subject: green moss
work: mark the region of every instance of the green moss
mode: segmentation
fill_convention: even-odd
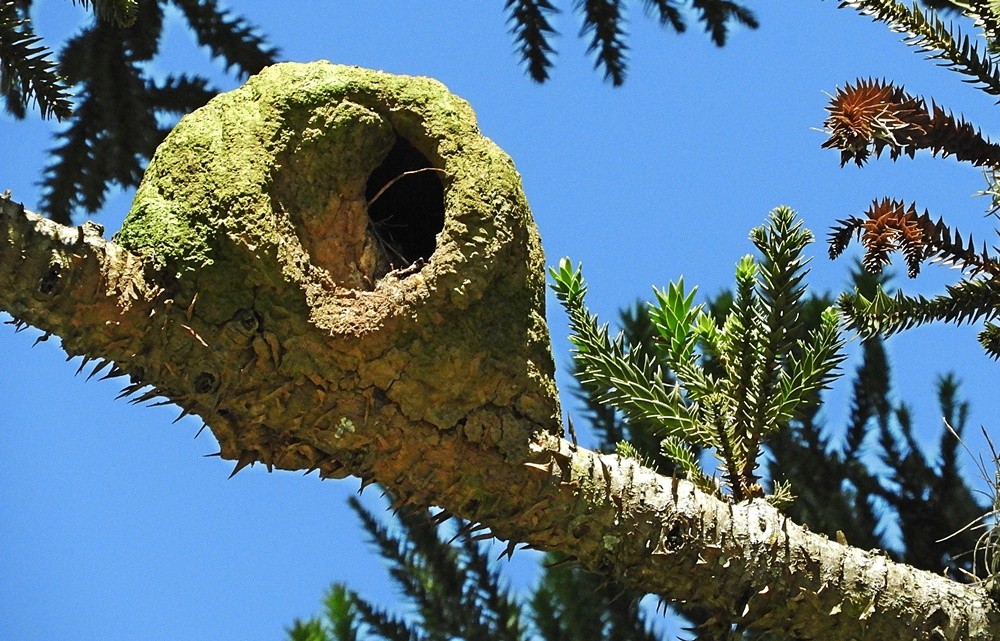
[[[417,336],[428,338],[427,354],[410,354],[404,363],[385,356],[385,367],[371,370],[372,378],[412,390],[433,389],[422,397],[435,400],[446,377],[433,372],[443,354],[460,363],[490,347],[490,358],[504,363],[444,412],[428,400],[412,414],[445,428],[453,425],[471,410],[500,396],[508,400],[519,390],[543,388],[538,394],[519,394],[519,409],[542,421],[558,415],[551,384],[534,378],[550,376],[553,370],[544,320],[544,274],[540,243],[512,160],[479,132],[471,107],[436,81],[320,63],[275,65],[182,119],[156,152],[116,241],[125,248],[148,257],[177,278],[172,297],[186,305],[197,299],[193,314],[210,325],[226,322],[241,310],[254,309],[267,328],[298,318],[309,322],[282,341],[284,371],[310,371],[330,355],[308,344],[311,328],[319,328],[324,337],[347,337],[345,362],[363,362]],[[417,282],[385,278],[359,266],[375,263],[369,251],[366,181],[392,149],[398,135],[408,140],[440,173],[444,192],[444,227],[435,238],[434,252]],[[451,327],[431,339],[435,325]],[[427,367],[427,375],[398,370]],[[364,344],[352,339],[381,334]],[[431,323],[416,328],[415,318]],[[462,382],[477,378],[473,371]]]
[[[155,153],[116,241],[130,250],[150,256],[184,274],[217,263],[217,247],[229,238],[256,246],[281,247],[281,228],[273,223],[272,188],[276,173],[298,157],[309,157],[305,180],[298,180],[290,205],[316,204],[333,191],[356,196],[367,175],[386,153],[396,131],[411,140],[433,161],[441,161],[440,152],[452,151],[447,136],[477,134],[471,109],[439,83],[429,79],[403,77],[325,63],[287,64],[271,66],[239,89],[217,97],[179,123]]]

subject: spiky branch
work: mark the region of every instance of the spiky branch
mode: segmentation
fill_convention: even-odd
[[[58,132],[53,161],[46,167],[42,207],[56,221],[68,223],[77,208],[93,213],[103,205],[105,193],[112,184],[131,188],[138,184],[147,160],[165,135],[173,119],[202,105],[216,93],[201,76],[168,76],[164,82],[148,77],[148,62],[158,56],[165,0],[105,0],[80,2],[96,12],[97,19],[66,42],[56,63],[49,60],[27,17],[27,4],[5,0],[0,3],[0,86],[9,112],[23,118],[26,105],[34,98],[44,116],[52,114],[69,120],[69,126]],[[276,60],[278,50],[271,48],[249,23],[221,8],[212,0],[170,0],[181,9],[200,44],[206,46],[214,57],[221,57],[227,70],[234,68],[241,75],[253,74]],[[69,98],[70,89],[76,94],[73,102]]]
[[[12,0],[2,0],[0,4],[0,94],[4,95],[7,112],[21,119],[25,116],[25,107],[35,101],[43,117],[56,116],[59,120],[68,117],[72,107],[67,89],[62,80],[56,63],[50,57],[51,53],[48,48],[41,44],[41,38],[34,33],[29,20],[21,11],[19,3]]]
[[[994,61],[957,28],[939,19],[933,10],[924,12],[915,3],[910,6],[896,0],[843,0],[839,6],[854,8],[863,14],[885,23],[893,30],[905,34],[904,43],[928,54],[928,59],[939,60],[941,65],[968,76],[985,91],[993,95],[1000,95],[1000,71]]]
[[[918,216],[914,202],[907,206],[901,201],[884,198],[872,203],[863,218],[854,216],[838,221],[829,235],[829,252],[831,258],[836,258],[844,252],[853,236],[859,238],[865,250],[863,265],[870,273],[877,274],[890,262],[890,252],[900,251],[905,258],[908,274],[911,278],[918,275],[922,263],[929,259],[957,266],[974,275],[984,273],[994,277],[1000,275],[1000,261],[986,249],[985,244],[978,251],[972,238],[963,239],[960,233],[951,229],[939,218],[935,223],[927,210]]]
[[[829,138],[821,147],[841,150],[841,165],[853,160],[860,167],[874,154],[877,158],[888,147],[892,161],[905,154],[912,158],[918,150],[929,150],[932,154],[944,156],[954,155],[958,160],[969,162],[975,166],[987,165],[993,167],[1000,165],[1000,146],[986,139],[976,127],[961,118],[956,118],[934,102],[929,110],[924,100],[910,95],[902,88],[885,81],[869,79],[857,81],[838,91],[827,108],[830,115],[824,123]]]
[[[710,35],[713,42],[720,47],[724,46],[727,42],[730,26],[733,22],[753,30],[759,27],[759,23],[753,13],[746,7],[730,0],[692,0],[691,5],[698,14],[699,18],[704,24],[705,29]]]
[[[243,18],[232,14],[228,9],[221,8],[216,0],[171,0],[183,13],[199,44],[209,48],[213,58],[221,58],[227,72],[235,67],[239,76],[244,78],[275,62],[278,58],[279,52],[278,48],[268,46],[265,38],[259,34],[256,27]]]
[[[617,87],[624,82],[627,71],[627,53],[626,14],[628,3],[623,0],[574,0],[574,10],[580,15],[581,23],[580,35],[589,39],[587,51],[594,56],[595,68],[602,70],[606,79]],[[703,25],[714,43],[720,47],[725,45],[732,25],[737,24],[755,30],[759,24],[753,12],[745,6],[731,0],[642,0],[643,9],[662,26],[671,28],[677,33],[686,32],[690,15]],[[560,11],[557,4],[546,0],[506,0],[505,5],[511,32],[521,58],[531,78],[537,82],[544,82],[548,77],[555,51],[551,41],[557,34],[549,19]]]
[[[620,0],[583,0],[580,4],[583,15],[583,23],[581,34],[591,36],[586,52],[595,54],[595,68],[603,68],[605,76],[616,86],[621,85],[625,79],[626,55],[627,47],[624,43],[625,30],[623,25],[622,4]]]
[[[138,16],[139,0],[72,0],[74,4],[79,4],[88,8],[92,7],[97,16],[103,20],[113,23],[121,27],[129,27],[134,24]]]
[[[865,247],[864,267],[876,274],[889,262],[890,252],[901,251],[910,277],[916,277],[924,260],[931,259],[957,266],[969,276],[935,298],[909,297],[900,292],[892,298],[879,288],[873,295],[842,296],[840,304],[853,326],[869,333],[880,331],[890,333],[935,320],[958,323],[984,318],[988,321],[978,338],[989,355],[1000,356],[1000,330],[990,322],[998,306],[996,279],[1000,272],[1000,261],[985,248],[977,249],[971,237],[963,235],[940,220],[933,221],[928,211],[918,215],[916,204],[886,198],[874,200],[864,217],[850,216],[839,221],[829,236],[831,258],[841,254],[855,235]],[[888,81],[859,80],[837,92],[827,108],[826,130],[830,137],[822,146],[840,150],[842,165],[851,160],[860,166],[887,149],[892,160],[923,150],[985,168],[996,212],[997,202],[996,175],[1000,162],[1000,146],[986,139],[976,127],[932,102],[929,109],[924,99],[913,96]],[[939,21],[932,12],[925,16],[915,4],[910,8],[893,0],[859,0],[842,2],[908,34],[907,43],[932,52],[930,57],[947,61],[945,65],[975,78],[984,92],[1000,94],[997,66],[956,30]],[[995,4],[951,2],[974,18],[990,39],[997,22]]]
[[[521,57],[527,66],[529,76],[538,83],[544,82],[549,76],[549,70],[553,65],[551,58],[555,52],[548,39],[556,33],[549,21],[549,16],[559,11],[547,0],[506,0],[505,7],[508,12],[508,23]]]

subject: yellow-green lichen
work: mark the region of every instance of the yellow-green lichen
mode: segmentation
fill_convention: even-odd
[[[436,81],[319,62],[277,64],[184,118],[155,153],[116,242],[161,267],[169,297],[188,312],[186,323],[200,336],[246,311],[259,320],[257,331],[275,339],[251,342],[255,362],[275,361],[280,375],[310,382],[319,390],[296,401],[312,417],[311,403],[334,407],[334,396],[350,386],[376,390],[412,421],[426,421],[443,430],[456,427],[478,408],[516,403],[518,412],[533,421],[557,426],[558,413],[544,313],[544,280],[542,248],[512,160],[478,130],[471,107]],[[440,184],[436,201],[442,212],[441,226],[428,235],[431,250],[401,269],[379,254],[372,182],[402,141],[417,151]],[[505,425],[476,435],[487,444],[516,432]],[[193,340],[199,349],[216,350],[215,344]],[[342,416],[340,408],[323,416]]]
[[[349,419],[345,417],[342,417],[336,426],[334,433],[335,438],[340,438],[348,434],[351,434],[355,432],[356,428],[355,424]]]

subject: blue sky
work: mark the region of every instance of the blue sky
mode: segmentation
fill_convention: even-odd
[[[751,249],[746,233],[780,203],[794,207],[821,239],[836,219],[863,211],[872,198],[887,196],[909,199],[990,242],[993,220],[983,217],[987,201],[970,197],[984,186],[979,171],[950,160],[875,161],[864,169],[838,167],[838,153],[820,149],[826,94],[858,77],[887,77],[972,119],[988,133],[993,100],[961,82],[963,77],[928,63],[884,27],[832,2],[763,2],[748,0],[763,24],[759,31],[736,31],[728,48],[716,49],[696,27],[681,38],[661,30],[635,10],[630,27],[631,65],[626,86],[612,89],[592,69],[573,14],[556,17],[558,57],[551,81],[539,87],[522,74],[504,21],[501,3],[408,2],[388,3],[301,1],[278,12],[275,3],[246,0],[229,6],[261,26],[288,61],[320,59],[436,78],[474,105],[482,130],[512,156],[523,178],[550,264],[567,255],[584,264],[593,309],[610,321],[617,310],[681,275],[708,295],[730,285],[736,260]],[[30,349],[38,332],[0,327],[0,541],[0,639],[277,639],[293,618],[312,615],[330,581],[339,580],[387,604],[396,599],[344,502],[359,487],[356,480],[335,482],[254,468],[226,481],[232,464],[202,456],[216,450],[210,434],[192,439],[200,423],[190,418],[171,426],[175,409],[135,407],[115,400],[117,385],[82,381],[53,340]],[[911,403],[918,425],[935,436],[940,423],[933,395],[935,375],[958,368],[972,406],[971,427],[990,427],[1000,406],[994,390],[997,365],[980,353],[973,328],[927,327],[889,340],[897,397]],[[54,124],[0,117],[0,186],[33,209]],[[195,71],[214,74],[222,87],[233,87],[174,19],[154,72]],[[54,43],[69,34],[84,16],[78,6],[38,0],[38,29]],[[846,284],[849,260],[830,261],[818,242],[811,284],[819,290],[838,291]],[[564,316],[551,299],[548,316],[563,390],[569,356]],[[932,267],[917,282],[898,282],[909,291],[931,293],[958,277],[954,271]],[[114,231],[128,208],[131,194],[116,192],[96,219]],[[823,415],[835,427],[847,417],[847,391],[833,390]],[[516,556],[510,576],[516,586],[530,582],[531,556]]]

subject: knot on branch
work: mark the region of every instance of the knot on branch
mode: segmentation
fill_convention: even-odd
[[[157,267],[172,312],[157,317],[164,327],[134,353],[149,383],[189,411],[203,416],[221,442],[223,457],[244,460],[249,456],[282,467],[315,467],[317,459],[389,440],[387,432],[415,423],[460,434],[470,425],[467,441],[484,443],[475,417],[494,410],[503,416],[488,442],[521,446],[535,428],[560,429],[544,306],[543,258],[537,232],[511,160],[479,131],[471,107],[435,81],[318,62],[277,64],[183,119],[156,151],[116,242]],[[302,442],[321,454],[291,457]]]

